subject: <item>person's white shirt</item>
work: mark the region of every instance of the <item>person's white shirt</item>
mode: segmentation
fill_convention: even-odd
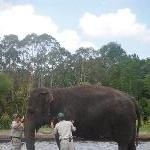
[[[65,139],[72,138],[72,131],[75,131],[76,129],[71,121],[61,120],[63,121],[61,121],[58,123],[56,125],[54,129],[54,134],[57,134],[58,132],[59,136],[60,141],[61,139]]]
[[[16,137],[21,138],[23,133],[23,124],[21,122],[13,121],[11,127],[11,135],[12,137]]]

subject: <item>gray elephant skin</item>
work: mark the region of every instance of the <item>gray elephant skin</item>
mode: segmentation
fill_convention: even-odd
[[[34,141],[35,143],[35,132],[43,125],[48,124],[49,121],[52,120],[56,123],[56,117],[59,112],[63,112],[65,115],[67,120],[74,120],[74,124],[77,128],[75,136],[79,137],[85,140],[109,140],[117,142],[118,146],[118,150],[136,150],[136,143],[138,136],[139,127],[141,122],[139,108],[137,101],[132,97],[122,92],[109,87],[94,85],[96,86],[80,86],[65,88],[54,88],[50,89],[46,88],[39,88],[35,89],[31,92],[27,107],[27,112],[25,122],[25,137],[27,150],[35,150]]]

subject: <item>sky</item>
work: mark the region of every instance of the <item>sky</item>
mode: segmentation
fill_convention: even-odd
[[[149,7],[150,5],[150,0],[144,0],[140,1],[136,0],[0,0],[0,37],[4,37],[2,36],[12,34],[18,35],[19,39],[23,39],[27,34],[35,33],[39,35],[45,33],[49,34],[55,38],[60,44],[68,50],[73,53],[80,47],[92,47],[98,49],[109,42],[116,42],[121,45],[127,54],[136,54],[142,59],[150,58],[150,17],[149,19],[150,11]]]

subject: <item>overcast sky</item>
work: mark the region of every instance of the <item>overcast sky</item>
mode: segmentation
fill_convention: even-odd
[[[11,34],[16,34],[20,39],[24,38],[27,34],[34,33],[40,34],[47,33],[51,35],[64,47],[69,51],[74,52],[78,48],[82,46],[87,47],[91,46],[96,49],[109,42],[114,41],[122,45],[127,54],[131,54],[135,53],[141,58],[150,58],[150,10],[149,8],[150,4],[150,0],[144,0],[140,1],[136,0],[0,0],[0,36]]]

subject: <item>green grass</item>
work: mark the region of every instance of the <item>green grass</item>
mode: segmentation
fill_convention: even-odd
[[[53,129],[48,127],[43,127],[41,128],[40,128],[38,132],[41,133],[43,133],[48,134],[53,132]]]
[[[6,129],[7,130],[1,129],[0,131],[0,135],[10,135],[10,130]]]
[[[143,124],[141,128],[140,129],[141,134],[142,133],[147,133],[145,134],[149,133],[150,135],[150,122],[146,123],[148,124]]]

